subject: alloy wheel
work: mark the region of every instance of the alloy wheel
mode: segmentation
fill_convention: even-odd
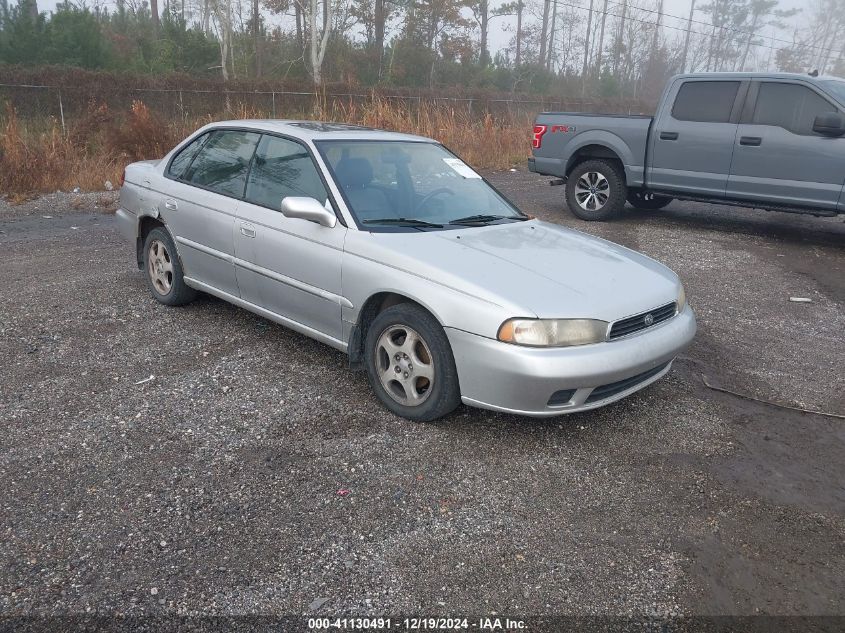
[[[594,171],[590,171],[583,174],[577,181],[574,188],[576,200],[579,206],[583,209],[589,211],[596,211],[602,209],[609,199],[609,183],[606,177],[602,173]]]
[[[405,406],[420,406],[431,395],[435,377],[435,372],[432,355],[424,339],[413,329],[404,325],[393,325],[384,330],[377,341],[376,350],[376,368],[381,384],[393,400]]]
[[[148,252],[148,272],[153,285],[158,293],[163,296],[167,295],[171,292],[173,285],[173,278],[174,270],[171,256],[167,249],[166,245],[160,240],[153,240],[150,244]]]

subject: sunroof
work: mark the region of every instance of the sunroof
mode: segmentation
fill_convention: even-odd
[[[326,123],[310,121],[292,122],[290,125],[299,127],[313,131],[324,132],[349,131],[362,130],[371,130],[374,128],[342,123]]]

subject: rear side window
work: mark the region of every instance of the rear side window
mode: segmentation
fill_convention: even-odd
[[[169,177],[180,179],[206,141],[208,140],[209,134],[205,133],[190,143],[177,154],[172,160],[167,173]]]
[[[243,195],[250,162],[260,137],[259,133],[241,131],[228,130],[214,132],[211,137],[201,149],[183,178],[195,184],[225,195],[240,197]]]
[[[305,147],[295,142],[266,134],[260,142],[249,177],[245,196],[249,202],[277,210],[283,198],[290,196],[311,197],[325,203],[328,197],[326,190],[313,160]]]
[[[677,95],[672,111],[672,115],[675,119],[683,121],[708,122],[720,122],[725,123],[730,121],[730,117],[740,84],[738,81],[688,81],[682,85]]]
[[[808,87],[796,84],[769,82],[764,82],[760,86],[752,124],[778,126],[799,135],[813,135],[812,127],[816,116],[829,112],[836,112],[837,108]]]

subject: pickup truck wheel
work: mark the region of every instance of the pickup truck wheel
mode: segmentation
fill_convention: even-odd
[[[609,219],[624,208],[627,190],[623,175],[618,166],[607,160],[597,159],[581,163],[569,175],[566,186],[566,197],[569,209],[578,218],[589,221],[600,221]]]
[[[450,345],[443,329],[434,317],[418,306],[408,303],[404,303],[386,309],[375,318],[368,328],[365,344],[365,363],[371,387],[381,402],[395,414],[414,421],[423,422],[432,421],[453,411],[461,402],[457,372]]]
[[[180,260],[177,254],[175,245],[167,230],[161,227],[156,227],[147,236],[143,247],[144,259],[144,268],[148,285],[153,296],[157,301],[170,306],[177,306],[189,303],[195,299],[197,292],[185,284]]]
[[[637,209],[650,210],[658,210],[663,208],[673,201],[673,198],[642,191],[630,191],[627,197],[628,204]]]

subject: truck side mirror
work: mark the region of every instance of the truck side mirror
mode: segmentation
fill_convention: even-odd
[[[302,219],[317,223],[330,228],[334,227],[337,221],[335,214],[330,211],[316,199],[309,197],[299,197],[290,196],[283,198],[281,204],[281,212],[285,217]]]
[[[814,120],[813,131],[824,136],[836,137],[845,135],[845,115],[835,112],[829,112],[818,115]]]

